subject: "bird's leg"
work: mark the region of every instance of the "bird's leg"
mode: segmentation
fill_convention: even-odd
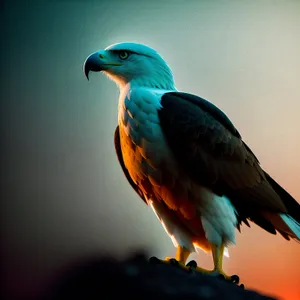
[[[239,277],[236,275],[229,276],[224,272],[222,267],[224,251],[225,247],[223,243],[219,246],[211,244],[214,266],[214,270],[209,270],[198,267],[196,262],[193,260],[186,264],[186,262],[191,252],[184,247],[178,246],[175,258],[167,257],[163,260],[153,257],[149,261],[153,263],[158,263],[171,264],[179,267],[185,270],[189,271],[193,271],[214,276],[219,276],[227,280],[237,284],[239,283]],[[244,287],[243,284],[239,286]]]
[[[223,270],[223,261],[225,246],[223,242],[221,245],[221,246],[212,245],[212,252],[214,264],[214,269],[212,273],[212,274],[216,275],[223,276],[225,279],[237,284],[239,283],[239,277],[238,275],[234,275],[230,276],[226,274]],[[240,286],[243,287],[243,285]]]
[[[178,246],[177,248],[176,255],[175,259],[181,264],[183,264],[185,266],[187,260],[191,252],[187,249],[184,247]],[[173,258],[167,257],[166,256],[165,260],[168,261]]]
[[[218,275],[223,275],[225,279],[230,280],[231,280],[231,276],[228,276],[223,270],[223,259],[225,246],[222,242],[221,246],[212,245],[212,251],[214,266],[214,271],[213,269],[212,273]]]
[[[161,260],[153,257],[150,259],[155,262],[155,261],[159,261],[159,262],[168,264],[172,264],[181,268],[189,271],[190,269],[190,268],[186,266],[186,262],[191,252],[186,248],[178,245],[175,258],[170,257],[166,257],[165,260]]]
[[[164,261],[155,257],[151,257],[150,261],[154,263],[160,263],[171,264],[179,267],[185,270],[189,271],[193,271],[214,276],[218,276],[222,277],[227,280],[237,284],[239,283],[239,277],[236,275],[229,276],[224,272],[222,267],[224,251],[225,247],[223,243],[219,246],[211,244],[214,266],[214,270],[209,270],[198,267],[196,262],[193,260],[186,264],[186,262],[191,252],[184,247],[178,246],[175,258],[170,257],[166,257]]]
[[[193,267],[194,271],[202,273],[217,276],[224,277],[225,279],[238,284],[239,282],[239,277],[236,275],[230,276],[225,273],[222,268],[223,260],[225,246],[223,243],[219,246],[211,244],[214,265],[214,269],[212,270],[208,270],[197,267],[196,262],[192,261],[187,266]]]

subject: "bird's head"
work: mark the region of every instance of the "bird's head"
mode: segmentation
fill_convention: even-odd
[[[128,83],[139,86],[172,90],[175,89],[173,76],[170,68],[160,55],[153,49],[142,44],[132,43],[118,43],[110,46],[103,50],[100,50],[88,56],[84,64],[84,71],[87,79],[90,71],[101,71],[114,81],[121,87],[125,86]]]

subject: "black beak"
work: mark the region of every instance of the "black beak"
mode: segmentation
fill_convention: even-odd
[[[87,58],[85,62],[83,67],[85,75],[89,81],[89,72],[91,71],[95,71],[95,72],[103,70],[103,63],[98,53],[94,53],[87,57]]]

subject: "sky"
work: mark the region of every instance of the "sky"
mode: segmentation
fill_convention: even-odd
[[[211,101],[227,114],[261,162],[262,167],[294,197],[300,202],[300,120],[299,116],[300,106],[300,1],[285,0],[221,1],[154,0],[150,1],[32,0],[25,1],[3,0],[0,2],[1,68],[0,94],[1,104],[2,167],[1,236],[2,279],[8,295],[16,297],[34,295],[64,265],[78,258],[93,255],[110,254],[118,258],[123,258],[140,249],[161,258],[175,254],[175,248],[151,210],[138,197],[126,181],[115,155],[113,136],[117,121],[118,89],[104,75],[92,73],[88,82],[82,71],[83,62],[88,55],[113,43],[128,41],[144,43],[156,49],[166,60],[174,72],[176,85],[179,90],[196,94]],[[230,257],[225,259],[224,268],[229,274],[238,274],[246,287],[286,300],[300,299],[300,244],[269,234],[253,224],[250,229],[245,226],[237,237],[237,245],[229,249]],[[202,267],[212,267],[212,260],[210,254],[200,253],[192,256]]]

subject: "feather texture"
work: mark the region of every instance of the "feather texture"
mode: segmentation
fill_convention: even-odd
[[[242,140],[240,135],[226,115],[210,102],[197,96],[178,92],[171,92],[163,95],[161,102],[162,107],[159,111],[160,123],[166,139],[182,170],[196,182],[201,185],[212,190],[215,194],[227,197],[236,209],[239,229],[239,223],[244,222],[248,225],[247,219],[251,220],[274,235],[277,231],[284,235],[294,235],[288,230],[283,230],[279,227],[280,222],[274,222],[274,216],[289,214],[293,216],[296,221],[300,221],[300,205],[261,168],[258,160],[252,151]],[[266,216],[265,212],[273,215],[272,219]]]

